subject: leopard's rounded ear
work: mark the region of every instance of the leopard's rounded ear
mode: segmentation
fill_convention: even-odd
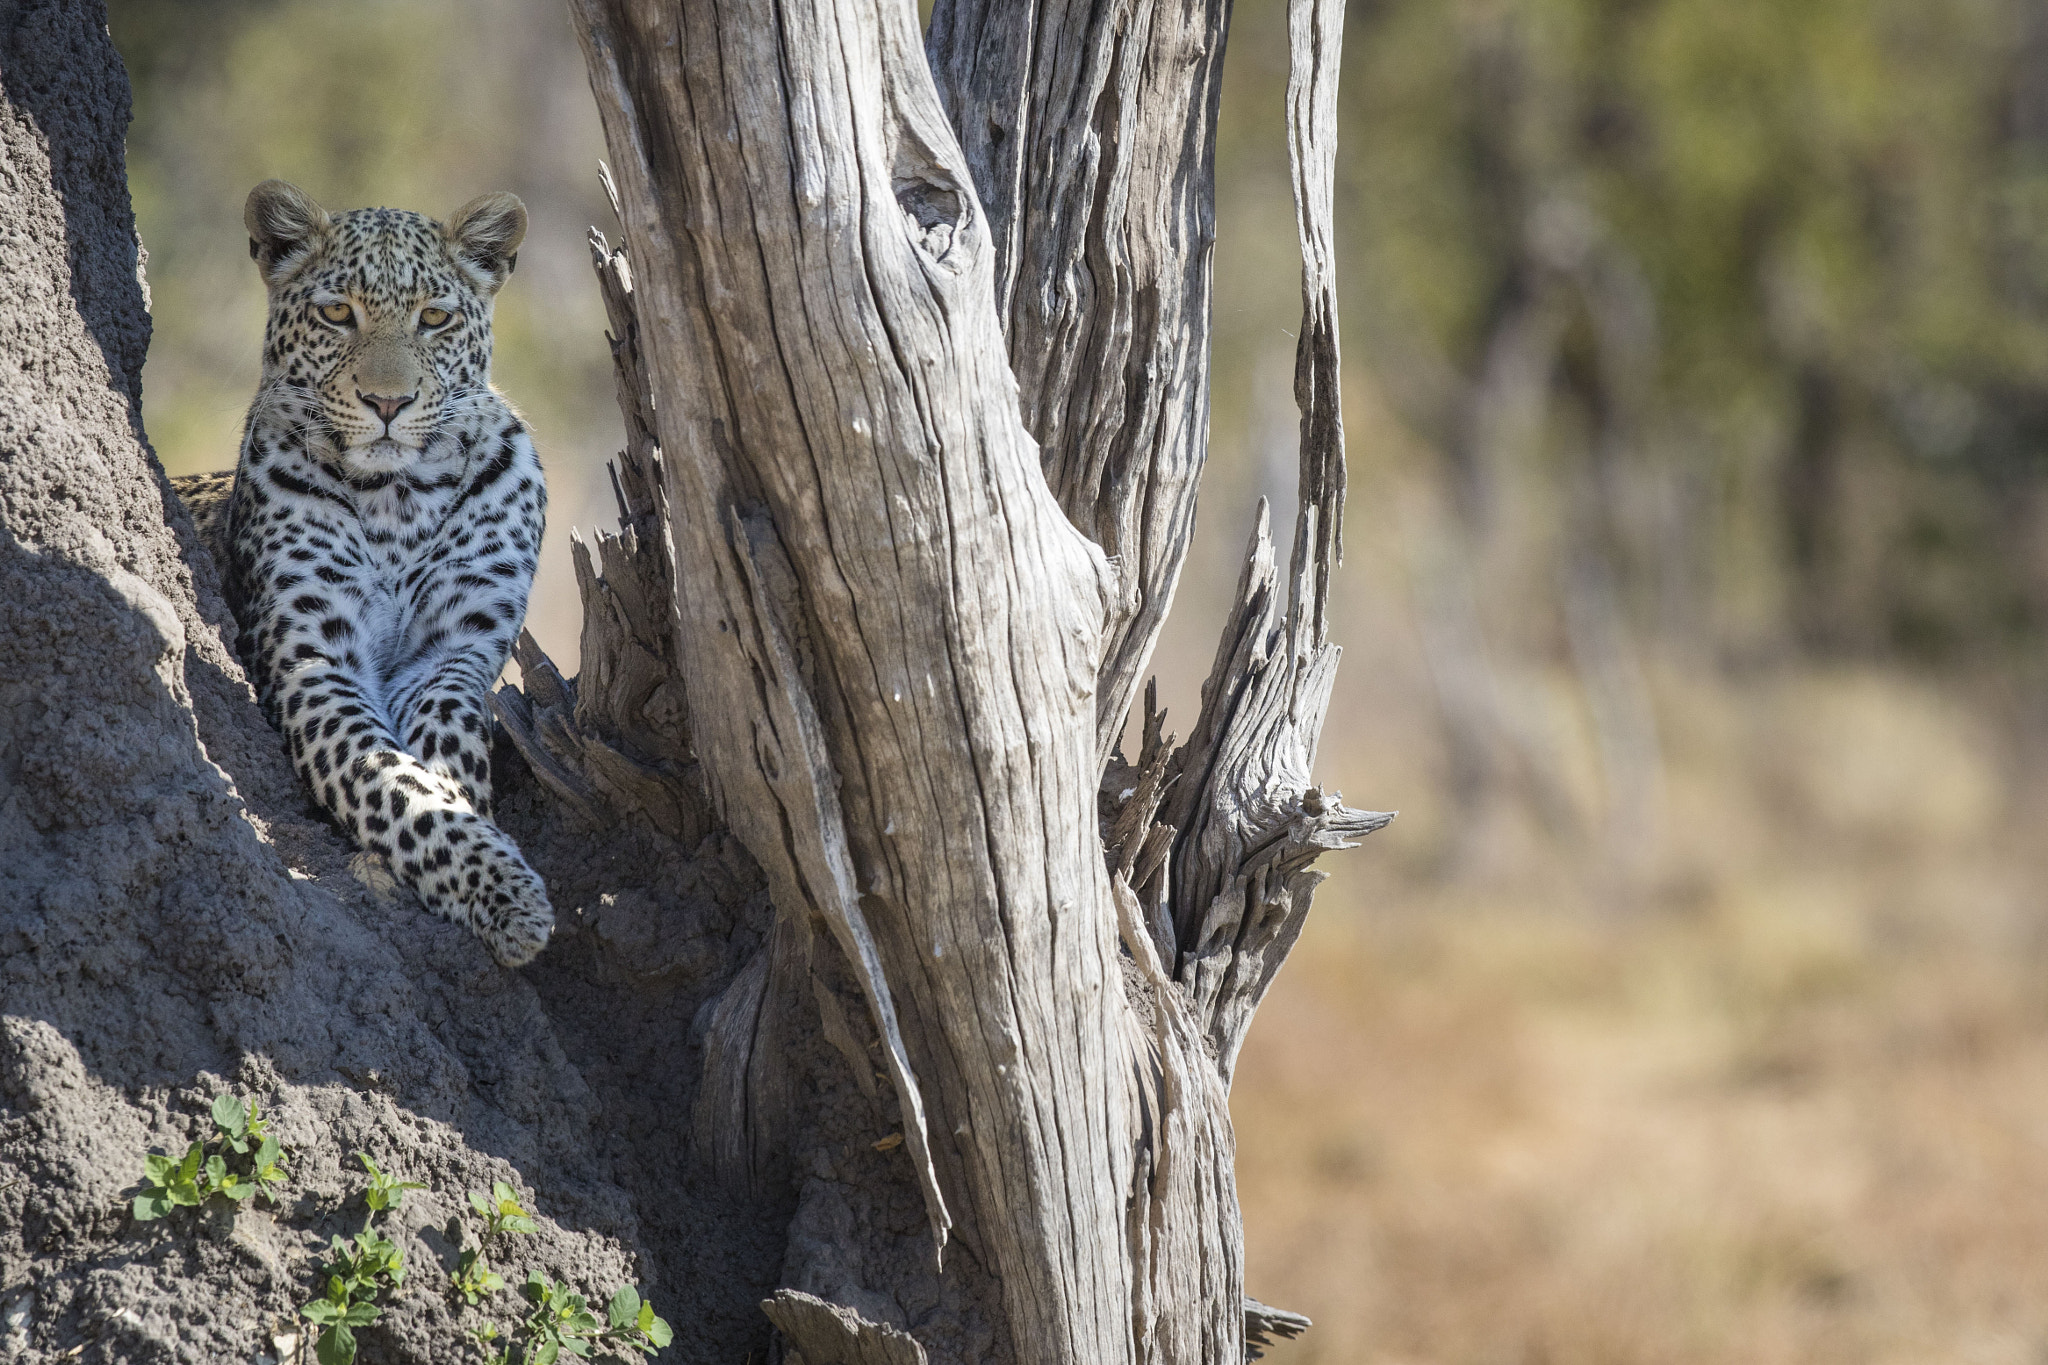
[[[281,179],[269,179],[253,188],[245,204],[244,220],[250,241],[250,252],[266,282],[273,289],[291,277],[304,262],[332,224],[329,216],[319,204],[297,187]]]
[[[517,251],[527,231],[528,213],[521,199],[508,192],[492,192],[477,197],[453,213],[443,229],[460,263],[467,267],[487,294],[501,287],[516,265]]]

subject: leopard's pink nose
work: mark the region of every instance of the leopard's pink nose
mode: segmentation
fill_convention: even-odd
[[[403,409],[417,400],[417,394],[398,396],[388,396],[364,393],[359,390],[357,394],[358,399],[376,411],[387,428]]]

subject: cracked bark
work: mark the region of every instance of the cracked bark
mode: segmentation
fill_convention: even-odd
[[[823,1076],[795,1074],[785,1044],[812,1029],[870,1096],[879,1070],[902,1122],[895,1175],[915,1188],[931,1278],[984,1283],[994,1334],[981,1359],[1236,1362],[1307,1321],[1246,1299],[1226,1088],[1246,1027],[1307,916],[1318,856],[1386,823],[1316,788],[1310,768],[1339,653],[1328,634],[1329,580],[1340,550],[1343,461],[1329,220],[1340,2],[1293,0],[1289,137],[1304,258],[1301,504],[1284,592],[1263,512],[1191,740],[1176,747],[1150,703],[1136,763],[1115,747],[1185,557],[1206,437],[1214,118],[1227,15],[1220,0],[1037,8],[942,0],[923,45],[912,6],[880,0],[570,0],[610,147],[624,244],[592,240],[608,304],[629,441],[618,468],[622,530],[576,552],[587,613],[584,678],[565,684],[529,643],[499,713],[550,791],[595,822],[635,811],[643,783],[672,824],[728,827],[762,865],[777,920],[758,956],[702,1019],[706,1076],[694,1116],[698,1156],[740,1185],[800,1177],[819,1137],[798,1115]],[[783,1291],[764,1306],[793,1357],[812,1362],[964,1358],[938,1307],[888,1324],[801,1289],[828,1253],[793,1231]],[[828,1252],[849,1299],[905,1274],[859,1234]]]

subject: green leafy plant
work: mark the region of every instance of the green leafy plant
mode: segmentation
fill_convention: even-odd
[[[588,1309],[586,1300],[562,1282],[553,1281],[538,1271],[531,1272],[523,1289],[534,1308],[525,1321],[525,1339],[521,1365],[552,1365],[563,1353],[588,1358],[602,1331],[598,1320]]]
[[[396,1291],[404,1279],[403,1255],[392,1241],[367,1228],[352,1238],[333,1237],[330,1248],[332,1260],[323,1268],[327,1278],[325,1295],[302,1306],[300,1315],[321,1328],[314,1345],[319,1365],[351,1365],[358,1351],[353,1329],[376,1323],[383,1310],[374,1300],[381,1293]]]
[[[624,1285],[616,1290],[606,1310],[609,1322],[605,1343],[617,1350],[649,1355],[671,1343],[673,1334],[669,1324],[655,1313],[651,1304],[641,1299],[636,1286]]]
[[[198,1206],[207,1194],[198,1182],[205,1171],[203,1143],[194,1142],[181,1160],[154,1153],[146,1155],[142,1191],[134,1197],[133,1214],[137,1221],[149,1221],[166,1216],[172,1208]]]
[[[553,1365],[564,1357],[651,1355],[672,1341],[672,1331],[632,1285],[616,1288],[601,1319],[585,1297],[568,1284],[534,1270],[521,1287],[530,1307],[526,1318],[510,1334],[489,1321],[468,1330],[483,1353],[485,1365]],[[452,1291],[473,1308],[505,1288],[504,1279],[489,1266],[486,1256],[493,1239],[508,1234],[533,1234],[538,1226],[508,1184],[495,1181],[489,1194],[469,1191],[468,1202],[484,1225],[474,1245],[463,1248],[450,1278]],[[458,1219],[452,1225],[452,1234],[459,1240],[463,1231]]]
[[[256,1099],[244,1103],[229,1094],[215,1097],[210,1109],[215,1132],[206,1139],[193,1142],[181,1159],[155,1153],[147,1154],[141,1188],[134,1198],[131,1210],[137,1221],[154,1221],[178,1207],[193,1207],[216,1195],[240,1202],[258,1194],[275,1204],[278,1190],[287,1177],[285,1157],[278,1139],[270,1134]]]
[[[472,1191],[467,1195],[471,1206],[487,1220],[483,1236],[486,1240],[503,1232],[534,1234],[537,1229],[533,1219],[519,1203],[512,1187],[504,1182],[493,1182],[491,1194],[488,1198],[480,1192]]]
[[[486,1296],[503,1290],[505,1282],[489,1265],[485,1258],[487,1246],[492,1238],[508,1233],[533,1234],[537,1229],[533,1220],[520,1204],[512,1187],[502,1181],[493,1183],[490,1195],[475,1191],[468,1192],[469,1204],[486,1222],[476,1245],[463,1248],[459,1253],[457,1269],[450,1276],[453,1291],[471,1306],[475,1306]],[[461,1229],[458,1221],[454,1229],[459,1236]]]
[[[489,1320],[467,1330],[490,1365],[553,1365],[563,1358],[650,1356],[673,1341],[673,1331],[631,1284],[615,1289],[601,1318],[570,1284],[533,1271],[522,1286],[530,1311],[512,1332]],[[214,1133],[191,1144],[181,1157],[150,1152],[133,1208],[137,1221],[150,1221],[217,1196],[240,1203],[259,1194],[274,1203],[287,1176],[285,1155],[257,1101],[220,1095],[210,1105]],[[318,1328],[313,1351],[320,1365],[353,1365],[358,1353],[357,1330],[378,1322],[386,1309],[377,1300],[397,1295],[407,1274],[402,1250],[375,1227],[379,1215],[400,1207],[407,1192],[428,1187],[386,1173],[364,1152],[355,1153],[370,1180],[363,1196],[367,1214],[359,1233],[331,1238],[321,1294],[300,1307],[301,1317]],[[468,1202],[483,1224],[474,1246],[463,1247],[450,1278],[451,1290],[473,1308],[506,1289],[505,1279],[486,1260],[493,1238],[537,1233],[537,1224],[509,1184],[498,1180],[487,1193],[468,1191]],[[461,1241],[462,1224],[451,1219],[451,1235]]]
[[[251,1180],[265,1201],[275,1205],[277,1201],[277,1189],[287,1178],[284,1158],[277,1138],[265,1135],[252,1156]]]
[[[495,1324],[487,1322],[479,1326],[469,1329],[469,1334],[485,1352],[485,1365],[512,1365],[514,1345],[508,1342],[501,1346],[497,1344],[501,1333]]]
[[[622,1286],[615,1291],[601,1323],[584,1298],[566,1284],[533,1271],[523,1287],[532,1309],[525,1322],[520,1358],[521,1365],[553,1365],[563,1354],[588,1359],[595,1352],[619,1355],[651,1355],[672,1341],[672,1329],[640,1296],[635,1286]]]
[[[401,1181],[382,1172],[367,1154],[358,1151],[356,1155],[371,1176],[371,1184],[364,1196],[372,1219],[379,1212],[399,1207],[405,1191],[425,1189],[424,1183]],[[366,1221],[366,1230],[370,1224]]]
[[[352,1238],[332,1237],[329,1262],[322,1270],[326,1277],[325,1294],[300,1307],[301,1316],[320,1327],[314,1351],[320,1365],[352,1365],[357,1353],[354,1329],[376,1323],[383,1311],[375,1301],[380,1295],[394,1295],[403,1284],[405,1273],[403,1254],[395,1243],[373,1228],[378,1214],[401,1206],[405,1191],[426,1188],[422,1183],[403,1181],[383,1172],[365,1152],[355,1153],[372,1180],[364,1195],[367,1211],[362,1230]]]
[[[479,1247],[465,1247],[459,1254],[457,1269],[450,1275],[453,1291],[469,1305],[474,1307],[485,1297],[503,1290],[505,1281],[484,1261],[483,1248]]]
[[[211,1106],[211,1114],[215,1125],[228,1147],[238,1154],[249,1152],[251,1142],[260,1143],[268,1134],[268,1124],[261,1114],[259,1104],[253,1097],[245,1107],[232,1096],[224,1094],[215,1098]]]

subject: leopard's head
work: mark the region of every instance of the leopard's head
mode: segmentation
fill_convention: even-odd
[[[489,393],[494,297],[512,271],[528,224],[524,204],[511,193],[487,193],[460,208],[444,223],[414,212],[377,208],[330,214],[296,186],[271,179],[252,190],[245,209],[250,251],[270,292],[262,384],[323,430],[338,457],[354,475],[394,474],[419,458],[447,419],[468,400]]]

